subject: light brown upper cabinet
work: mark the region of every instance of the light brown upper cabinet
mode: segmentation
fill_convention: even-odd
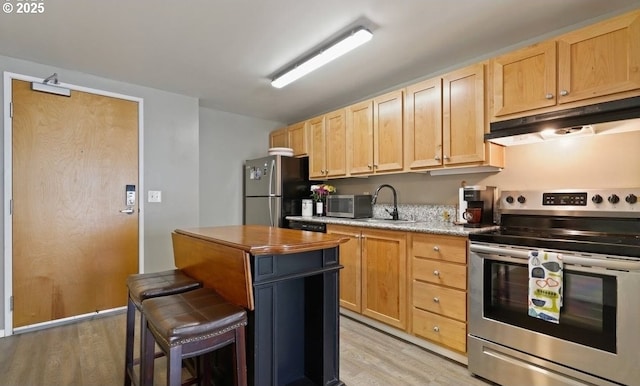
[[[350,175],[362,175],[398,171],[402,171],[403,165],[403,90],[398,90],[377,97],[371,100],[352,105],[347,108],[347,147],[349,156],[348,161]]]
[[[484,134],[486,126],[485,117],[484,64],[480,63],[457,70],[442,76],[443,86],[443,112],[442,157],[444,166],[450,166],[469,163],[483,162],[485,158],[484,149]]]
[[[491,60],[491,68],[493,72],[493,113],[496,117],[555,105],[556,75],[556,41],[549,41],[521,49],[501,56]]]
[[[488,127],[485,98],[485,63],[479,63],[450,73],[409,86],[405,89],[405,128],[404,141],[405,171],[415,171],[448,167],[489,165],[504,168],[504,152],[501,146],[484,142],[484,135]]]
[[[629,97],[640,94],[640,11],[635,11],[562,35],[557,38],[518,50],[498,57],[491,60],[493,96],[492,121],[508,119],[540,112],[545,112]]]
[[[296,157],[304,156],[308,155],[307,135],[308,129],[308,125],[309,121],[304,121],[289,126],[287,130],[288,130],[288,143],[289,147],[293,149],[293,155]]]
[[[341,109],[309,120],[309,173],[311,179],[320,179],[342,177],[346,176],[346,123],[345,110]]]
[[[288,131],[287,126],[273,131],[270,133],[269,144],[270,148],[279,147],[289,147],[288,138]]]
[[[405,109],[405,164],[408,170],[416,170],[435,167],[442,165],[442,78],[438,77],[415,84],[406,88]]]

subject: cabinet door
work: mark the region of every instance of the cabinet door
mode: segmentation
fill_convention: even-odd
[[[404,233],[388,231],[378,231],[363,229],[362,236],[362,314],[395,327],[402,329],[406,329],[406,310],[408,305],[406,295],[406,237]]]
[[[293,156],[305,156],[308,154],[307,141],[307,121],[303,121],[292,125],[288,127],[288,139],[289,147],[293,149]]]
[[[408,170],[415,170],[442,165],[442,78],[435,78],[407,87],[405,93],[405,110],[406,114],[405,121],[405,165]]]
[[[276,147],[288,147],[288,132],[287,127],[272,131],[270,134],[270,143],[269,145],[271,148]]]
[[[361,257],[360,230],[348,227],[329,225],[327,228],[327,234],[336,234],[350,238],[346,243],[339,244],[339,262],[344,268],[339,271],[340,299],[340,306],[355,312],[361,313]]]
[[[347,171],[346,124],[345,109],[341,109],[336,111],[326,114],[325,118],[326,166],[326,177],[343,177],[347,175]]]
[[[459,164],[484,161],[485,104],[484,99],[484,64],[477,64],[453,72],[443,76],[443,157],[445,166]]]
[[[347,134],[348,170],[351,175],[373,173],[373,166],[374,162],[373,153],[373,102],[370,100],[347,107]]]
[[[565,103],[632,90],[640,88],[640,10],[605,21],[562,36],[558,40],[558,85],[559,90],[558,103]]]
[[[310,179],[324,179],[326,175],[326,160],[325,156],[326,152],[325,131],[325,117],[321,116],[309,120],[309,126],[308,130],[309,134],[309,175]]]
[[[497,117],[555,105],[556,101],[556,41],[549,41],[521,49],[492,59],[490,66],[493,76],[493,116]]]
[[[403,91],[396,91],[374,98],[373,103],[374,118],[373,122],[374,156],[374,172],[381,172],[402,170],[403,166]]]

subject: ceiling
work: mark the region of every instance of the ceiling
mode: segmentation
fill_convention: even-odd
[[[44,5],[44,14],[32,15],[0,12],[0,54],[198,98],[200,106],[289,124],[349,104],[389,89],[454,67],[563,28],[592,19],[639,7],[638,0],[348,0],[193,0],[187,1],[129,0],[68,0],[50,1],[40,0]],[[361,24],[370,29],[374,36],[370,42],[282,89],[270,87],[271,77],[312,50],[350,28]],[[65,82],[63,69],[58,74],[61,82]],[[45,77],[51,74],[27,74]],[[5,0],[15,5],[19,0]]]

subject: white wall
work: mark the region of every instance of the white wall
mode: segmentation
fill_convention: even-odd
[[[233,225],[242,224],[243,160],[266,156],[269,140],[269,131],[285,125],[281,123],[258,119],[209,109],[200,108],[200,226]]]
[[[556,140],[543,143],[506,147],[506,167],[502,172],[443,176],[431,176],[425,173],[414,173],[334,180],[329,181],[343,194],[373,193],[378,185],[385,183],[391,184],[397,189],[399,203],[430,204],[457,204],[457,191],[463,181],[468,185],[480,185],[497,186],[500,190],[519,189],[602,188],[621,187],[640,187],[640,131],[624,133]],[[382,203],[389,203],[392,197],[388,190],[382,190],[379,200]]]
[[[5,71],[44,78],[57,71],[61,82],[144,98],[144,192],[140,192],[140,199],[146,198],[146,190],[162,190],[162,203],[156,204],[145,203],[144,223],[145,271],[149,272],[173,268],[173,259],[170,232],[177,227],[197,226],[199,222],[198,204],[199,200],[198,140],[199,120],[197,99],[140,86],[115,81],[86,74],[26,61],[0,56],[0,72]],[[4,265],[0,269],[0,320],[4,320]],[[2,223],[0,223],[0,232],[4,232]],[[0,180],[0,189],[4,189]]]

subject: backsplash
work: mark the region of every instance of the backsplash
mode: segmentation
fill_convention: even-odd
[[[629,187],[640,187],[640,131],[557,140],[544,143],[506,147],[506,167],[502,172],[436,176],[432,176],[427,173],[406,173],[371,176],[367,178],[350,178],[329,180],[337,188],[338,194],[372,194],[381,183],[391,184],[396,190],[399,204],[456,205],[458,201],[458,190],[463,180],[468,185],[479,185],[496,186],[500,190],[600,188]],[[390,203],[392,198],[391,191],[384,189],[377,200],[381,204]],[[400,210],[401,219],[404,213]]]
[[[399,219],[426,222],[435,222],[439,221],[444,222],[451,223],[456,220],[457,208],[455,205],[431,205],[409,204],[398,204]],[[392,211],[393,207],[392,205],[382,204],[377,204],[373,206],[373,218],[390,218],[391,216],[386,210]]]

